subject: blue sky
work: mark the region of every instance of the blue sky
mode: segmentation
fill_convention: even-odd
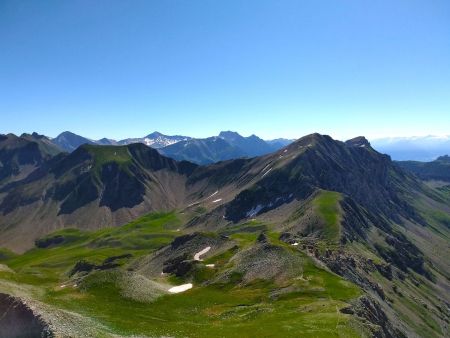
[[[439,134],[450,134],[450,2],[446,0],[378,0],[303,0],[199,0],[121,1],[117,0],[53,1],[0,0],[0,132],[38,132],[53,136],[66,129],[93,138],[107,137],[118,138],[143,136],[155,130],[170,134],[185,134],[198,137],[214,135],[221,130],[235,130],[245,135],[254,133],[265,138],[285,137],[294,138],[313,132],[325,133],[341,139],[363,134],[369,137]]]

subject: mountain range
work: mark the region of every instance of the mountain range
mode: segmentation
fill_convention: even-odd
[[[174,135],[176,136],[170,136],[164,135],[158,132],[154,132],[142,138],[129,138],[117,141],[117,140],[107,138],[103,138],[98,140],[93,140],[73,133],[69,131],[64,131],[56,137],[49,140],[64,151],[71,152],[83,144],[113,145],[126,145],[134,143],[142,143],[156,149],[161,148],[182,141],[191,139],[190,137]]]
[[[57,336],[85,335],[90,336],[245,336],[262,335],[305,336],[442,337],[447,335],[450,318],[449,276],[450,186],[431,187],[388,156],[377,152],[363,136],[343,142],[318,134],[307,135],[275,151],[269,151],[269,144],[254,136],[246,138],[231,132],[223,132],[219,136],[203,140],[185,139],[164,147],[162,152],[173,149],[171,156],[180,156],[180,160],[172,159],[141,143],[114,146],[85,143],[71,152],[57,152],[52,141],[36,134],[19,137],[9,134],[0,138],[0,159],[3,169],[0,184],[0,247],[0,296],[5,304],[16,304],[17,313],[4,311],[4,318],[14,315],[24,321],[26,310],[35,326],[23,325],[41,334],[48,331]],[[203,157],[213,164],[201,165],[184,160],[182,149],[201,148]],[[217,161],[210,149],[226,147],[232,159]],[[445,156],[438,162],[448,162]]]
[[[131,138],[118,141],[105,138],[98,140],[93,140],[68,132],[63,132],[51,141],[64,151],[71,152],[82,144],[117,145],[125,145],[133,143],[142,143],[157,149],[161,149],[161,153],[178,160],[182,159],[201,164],[208,164],[223,160],[244,157],[252,157],[267,154],[282,148],[293,142],[293,140],[285,139],[264,140],[254,135],[243,137],[236,132],[224,131],[217,136],[201,139],[178,135],[170,136],[155,132],[141,138]],[[399,137],[375,139],[370,142],[374,148],[383,153],[390,155],[395,161],[420,161],[425,162],[434,160],[441,156],[450,154],[450,136],[426,136],[424,137]]]
[[[218,136],[200,139],[177,135],[173,136],[164,135],[158,132],[154,132],[142,138],[130,138],[118,141],[111,139],[103,138],[99,140],[92,140],[67,131],[62,133],[55,138],[49,140],[57,146],[63,151],[72,152],[83,144],[112,145],[116,146],[137,143],[142,143],[153,148],[157,149],[163,154],[178,160],[187,160],[199,164],[208,164],[220,161],[244,157],[255,157],[275,151],[283,147],[292,142],[292,140],[280,139],[265,141],[254,135],[248,137],[244,137],[235,132],[227,131],[221,132]]]

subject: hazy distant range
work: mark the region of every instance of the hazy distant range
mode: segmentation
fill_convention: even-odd
[[[406,160],[427,161],[431,161],[442,155],[450,155],[450,135],[444,136],[432,136],[410,137],[400,137],[375,139],[371,140],[371,143],[374,148],[380,152],[390,155],[392,159],[401,161]]]
[[[174,135],[170,136],[155,132],[141,138],[131,138],[118,141],[105,138],[98,140],[92,140],[85,137],[68,132],[64,132],[50,140],[63,150],[70,152],[82,144],[87,143],[105,145],[124,145],[132,143],[143,143],[157,149],[162,153],[178,160],[189,160],[201,164],[205,164],[228,159],[242,157],[252,157],[266,154],[281,148],[294,141],[289,139],[264,140],[254,135],[248,137],[244,137],[235,132],[225,131],[218,135],[203,139],[198,139],[187,136]],[[450,135],[442,136],[395,137],[374,139],[370,140],[372,147],[382,153],[390,155],[393,160],[402,161],[410,160],[427,162],[432,161],[441,156],[450,155]]]

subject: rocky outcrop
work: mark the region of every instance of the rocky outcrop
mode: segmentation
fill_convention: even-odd
[[[192,233],[192,234],[180,236],[174,239],[172,243],[164,247],[147,257],[136,263],[132,268],[141,272],[144,276],[151,277],[160,276],[161,272],[174,274],[180,277],[189,275],[198,265],[194,256],[209,247],[208,251],[201,255],[201,259],[206,259],[211,256],[219,254],[229,249],[235,245],[234,241],[218,236],[213,236],[202,233]]]
[[[254,245],[247,249],[239,252],[231,258],[230,262],[233,262],[233,267],[218,277],[218,282],[228,282],[232,281],[243,285],[250,284],[258,280],[272,281],[277,284],[282,285],[288,280],[303,273],[303,260],[302,256],[287,248],[271,244],[265,234],[260,234]]]
[[[59,245],[65,242],[65,240],[64,236],[60,235],[54,235],[56,236],[51,236],[36,240],[35,243],[36,247],[41,248],[47,248]]]
[[[27,304],[20,299],[9,295],[0,293],[0,337],[5,338],[15,338],[19,337],[30,338],[38,337],[45,338],[55,337],[54,336],[47,323],[38,315],[33,312],[33,310],[28,307]]]
[[[95,264],[85,260],[81,260],[77,262],[68,275],[72,276],[78,273],[89,273],[95,270],[107,270],[116,268],[121,265],[121,260],[127,260],[133,256],[130,254],[126,254],[122,255],[109,257],[104,260],[102,264]]]
[[[402,234],[397,232],[392,232],[386,236],[385,240],[388,246],[383,246],[375,243],[375,247],[379,255],[387,262],[394,265],[404,272],[406,272],[410,269],[424,276],[430,280],[433,280],[433,275],[425,268],[423,255],[421,251]]]
[[[341,312],[347,314],[355,315],[366,320],[373,325],[370,326],[371,334],[372,336],[378,338],[407,338],[404,334],[393,326],[377,301],[370,297],[365,295],[359,298],[349,307],[341,309]]]

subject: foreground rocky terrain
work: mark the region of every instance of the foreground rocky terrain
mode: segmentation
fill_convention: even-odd
[[[280,150],[260,157],[226,161],[204,166],[169,159],[142,144],[119,146],[84,145],[69,154],[52,155],[38,147],[40,155],[27,162],[16,161],[15,169],[0,180],[0,245],[5,248],[0,254],[0,292],[32,305],[32,317],[26,309],[18,313],[17,326],[57,336],[147,336],[207,337],[212,336],[307,336],[448,337],[450,316],[449,277],[450,196],[447,190],[429,185],[402,169],[387,156],[376,152],[364,138],[355,138],[344,143],[313,133]]]

